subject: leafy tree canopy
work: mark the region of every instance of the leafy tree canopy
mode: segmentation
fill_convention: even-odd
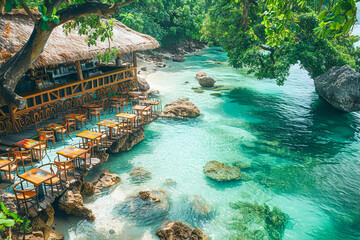
[[[270,0],[264,1],[258,0],[218,0],[210,10],[204,22],[202,30],[203,39],[211,44],[217,44],[223,47],[228,54],[231,65],[237,68],[245,68],[259,78],[272,78],[277,79],[277,84],[282,85],[289,73],[290,65],[298,63],[309,72],[310,76],[314,78],[322,74],[331,67],[348,64],[359,70],[359,50],[352,45],[360,39],[349,34],[356,20],[356,8],[354,0],[327,1],[326,3],[322,0],[315,1],[295,0]]]

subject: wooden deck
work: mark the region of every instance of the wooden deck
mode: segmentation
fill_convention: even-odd
[[[91,157],[91,165],[88,161],[86,168],[77,168],[74,177],[72,173],[68,173],[68,180],[66,183],[65,180],[64,173],[62,173],[61,178],[63,181],[64,190],[56,191],[54,187],[54,195],[46,195],[39,203],[39,208],[34,200],[28,203],[29,213],[33,217],[36,213],[43,210],[53,203],[55,199],[60,196],[78,180],[84,176],[88,170],[89,171],[101,163],[101,160],[95,157]],[[81,138],[75,136],[84,130],[93,129],[98,129],[97,122],[89,122],[83,128],[71,133],[69,138],[66,139],[65,142],[59,141],[53,146],[50,140],[48,148],[48,154],[39,162],[34,163],[35,168],[54,161],[57,156],[56,152],[61,150],[68,146],[73,146],[81,143]],[[2,138],[2,143],[10,146],[16,142],[25,138],[37,138],[37,131],[34,129],[28,129],[20,134],[10,134]],[[102,143],[99,151],[107,151],[110,146],[120,138],[133,133],[126,131],[116,136],[108,136],[107,140]],[[149,120],[142,124],[141,120],[134,121],[134,127],[133,132],[134,132],[156,120],[158,117],[158,112],[154,112]],[[12,193],[12,186],[14,183],[2,182],[0,184],[0,188],[5,189]],[[101,115],[100,121],[107,119],[115,119],[115,112],[111,113],[107,110],[105,116]],[[132,106],[128,106],[125,112],[130,112]],[[32,169],[31,165],[27,165],[25,171]],[[15,183],[20,180],[18,176],[15,178]],[[98,151],[95,147],[95,156]],[[21,167],[19,174],[23,172]],[[44,125],[51,123],[52,122],[44,123]],[[58,120],[62,117],[58,117]]]

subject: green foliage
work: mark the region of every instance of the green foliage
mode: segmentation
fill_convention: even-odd
[[[200,32],[207,10],[213,1],[205,0],[144,0],[135,3],[131,6],[124,8],[117,18],[130,27],[134,29],[150,35],[154,37],[163,45],[168,46],[181,42],[200,41]]]
[[[314,78],[322,74],[333,66],[341,66],[347,64],[357,69],[360,50],[354,47],[353,43],[359,40],[357,37],[351,36],[342,37],[338,36],[338,31],[347,32],[337,22],[336,29],[330,26],[335,22],[330,20],[327,14],[327,18],[317,14],[317,9],[326,7],[331,10],[338,7],[338,3],[333,7],[320,4],[320,1],[315,1],[313,5],[305,1],[282,1],[274,0],[250,2],[247,9],[243,1],[227,0],[219,0],[210,11],[204,22],[202,30],[202,39],[210,44],[221,45],[228,55],[230,64],[235,67],[247,69],[249,74],[254,74],[258,79],[269,78],[276,79],[279,85],[283,85],[291,66],[298,63],[309,72],[310,76]],[[329,21],[326,26],[334,30],[325,33],[319,29],[325,21]]]

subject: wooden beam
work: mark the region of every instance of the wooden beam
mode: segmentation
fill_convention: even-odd
[[[133,67],[135,67],[136,69],[137,65],[137,60],[136,55],[136,51],[134,51],[133,54]]]

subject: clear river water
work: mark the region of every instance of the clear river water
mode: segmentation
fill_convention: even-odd
[[[101,195],[85,199],[86,206],[92,209],[96,217],[95,223],[71,217],[58,218],[55,229],[66,234],[67,239],[120,239],[124,240],[157,239],[155,232],[160,225],[134,221],[124,215],[115,214],[114,208],[128,196],[142,190],[164,190],[171,201],[171,208],[165,219],[185,222],[200,228],[213,240],[229,239],[236,232],[230,227],[235,211],[228,204],[238,201],[265,203],[271,208],[275,206],[288,215],[289,219],[283,235],[283,239],[309,240],[314,239],[360,239],[360,119],[358,113],[343,113],[336,110],[323,101],[315,92],[313,82],[304,70],[297,66],[292,67],[290,75],[284,86],[277,86],[274,80],[258,80],[242,71],[228,66],[226,54],[217,48],[208,48],[186,57],[185,63],[171,63],[165,68],[147,77],[152,87],[159,90],[164,104],[180,98],[187,98],[198,106],[202,114],[195,120],[168,120],[160,119],[146,127],[146,139],[129,152],[111,155],[109,161],[94,170],[87,178],[92,181],[104,168],[120,175],[122,179],[119,184]],[[221,183],[210,180],[203,173],[203,165],[210,160],[217,160],[231,165],[239,161],[251,164],[251,168],[245,172],[252,178],[248,181],[238,181]],[[196,219],[189,209],[189,198],[194,195],[202,197],[214,210],[212,218],[203,220]],[[194,75],[201,70],[217,80],[217,85],[222,87],[212,90],[204,89],[203,93],[194,92],[193,87],[199,87]],[[135,167],[142,167],[152,173],[151,180],[138,184],[130,182],[129,172]]]

